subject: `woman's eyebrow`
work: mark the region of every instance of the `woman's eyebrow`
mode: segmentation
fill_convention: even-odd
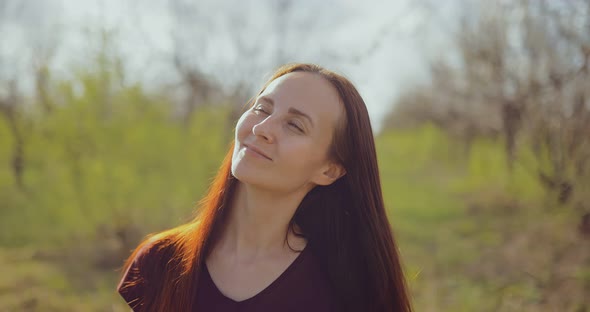
[[[312,127],[314,126],[314,123],[312,118],[307,114],[295,108],[291,107],[290,107],[288,111],[291,114],[298,115],[308,119]],[[274,106],[274,100],[271,98],[267,96],[262,96],[258,98],[259,101],[263,101],[268,103],[272,106]]]
[[[274,100],[272,98],[265,96],[260,96],[258,99],[258,101],[262,101],[260,100],[267,102],[272,105],[274,105]]]

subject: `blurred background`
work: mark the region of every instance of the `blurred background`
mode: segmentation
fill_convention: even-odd
[[[115,291],[124,259],[145,235],[181,224],[194,216],[194,209],[220,163],[243,105],[281,63],[314,62],[346,75],[357,85],[367,104],[375,132],[386,206],[399,244],[416,311],[590,311],[590,0],[436,1],[232,0],[166,1],[110,0],[98,1],[0,0],[0,268],[0,311],[128,311]]]

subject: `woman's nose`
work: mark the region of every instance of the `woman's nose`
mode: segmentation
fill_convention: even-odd
[[[273,126],[274,120],[275,119],[270,116],[263,120],[259,123],[255,124],[252,129],[253,134],[261,138],[268,143],[273,143],[275,139]]]

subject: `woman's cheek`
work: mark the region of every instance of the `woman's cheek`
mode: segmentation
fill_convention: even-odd
[[[247,116],[247,112],[241,116],[236,125],[236,139],[240,139],[244,138],[252,131],[248,130],[252,128],[251,123],[251,117],[250,120]]]

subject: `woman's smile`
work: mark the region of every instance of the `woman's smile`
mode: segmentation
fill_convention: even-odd
[[[272,159],[259,149],[253,146],[244,144],[244,146],[245,154],[248,155],[266,160],[272,161]]]

